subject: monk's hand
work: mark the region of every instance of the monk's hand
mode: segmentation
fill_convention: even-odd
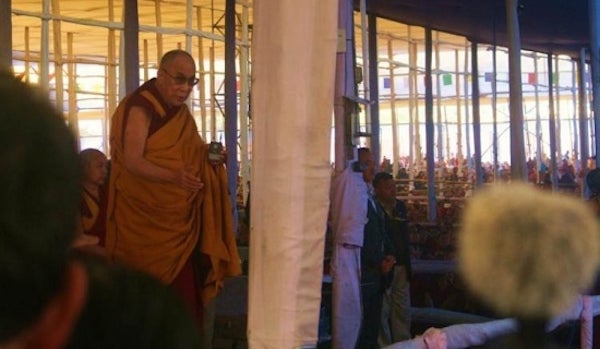
[[[199,177],[195,175],[189,168],[185,168],[179,172],[177,179],[177,184],[181,187],[192,191],[196,191],[201,190],[204,186],[204,184]]]

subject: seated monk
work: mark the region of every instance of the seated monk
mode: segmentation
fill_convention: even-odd
[[[73,245],[77,248],[92,249],[99,253],[105,244],[106,226],[106,214],[107,200],[106,189],[104,185],[107,177],[107,158],[100,150],[89,148],[81,151],[79,155],[82,173],[82,182],[83,186],[82,195],[80,206],[80,218],[79,231]]]

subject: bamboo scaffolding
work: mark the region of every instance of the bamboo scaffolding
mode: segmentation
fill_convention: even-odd
[[[78,117],[77,94],[77,86],[76,65],[73,63],[68,63],[68,124],[75,137],[76,144],[76,149],[80,149],[81,146],[80,141],[80,137]],[[70,32],[67,35],[67,59],[72,60],[74,53],[74,34]]]

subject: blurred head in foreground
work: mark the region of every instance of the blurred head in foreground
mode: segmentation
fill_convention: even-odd
[[[572,305],[577,295],[586,291],[592,283],[598,266],[599,246],[599,228],[596,218],[588,206],[579,199],[539,190],[527,183],[514,183],[507,185],[496,185],[475,195],[468,203],[463,217],[458,246],[458,259],[460,271],[470,290],[499,315],[531,320],[546,320],[558,315]]]
[[[0,70],[0,319],[0,347],[5,349],[118,348],[159,348],[190,349],[200,347],[196,324],[182,301],[156,279],[85,255],[79,256],[72,248],[81,195],[81,171],[74,139],[63,118],[52,106],[47,98],[28,85],[14,78],[10,72]]]

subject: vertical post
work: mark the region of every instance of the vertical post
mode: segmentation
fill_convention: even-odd
[[[68,123],[70,128],[74,135],[76,143],[76,149],[80,150],[80,138],[78,120],[77,95],[76,74],[76,68],[75,57],[73,47],[73,33],[67,33],[68,77]]]
[[[29,82],[30,80],[31,66],[31,59],[30,38],[30,29],[29,27],[25,27],[24,36],[24,43],[25,47],[24,58],[25,81]]]
[[[369,103],[366,107],[366,109],[370,110],[371,132],[371,150],[377,166],[378,168],[381,160],[381,152],[379,107],[378,74],[377,25],[377,16],[370,14],[368,17],[368,53],[368,75],[366,76],[369,80],[365,86],[367,86],[368,92],[367,99]]]
[[[250,40],[249,35],[249,15],[248,6],[242,6],[241,41],[239,62],[240,66],[240,93],[239,97],[240,119],[240,142],[241,184],[243,201],[245,204],[249,188],[247,182],[250,177],[250,162],[248,154],[249,114],[249,45]]]
[[[575,161],[575,169],[577,174],[582,168],[583,162],[581,157],[579,144],[580,140],[579,136],[580,132],[577,121],[576,113],[577,107],[577,60],[571,60],[571,82],[572,104],[573,109],[571,127],[572,131],[570,134],[572,135],[573,157]]]
[[[426,139],[428,184],[428,217],[430,222],[436,221],[437,209],[435,181],[434,136],[433,107],[432,74],[432,52],[433,48],[432,41],[432,29],[426,26],[425,31],[425,96],[426,110],[425,114],[426,120]]]
[[[337,41],[336,60],[335,85],[334,104],[335,136],[335,172],[339,173],[345,169],[347,160],[350,159],[349,153],[350,145],[346,136],[350,132],[346,118],[350,116],[347,107],[346,96],[355,96],[354,60],[353,18],[353,10],[351,0],[339,0],[338,11]]]
[[[497,115],[497,48],[494,44],[492,55],[493,67],[492,80],[491,84],[492,90],[492,108],[493,130],[493,159],[494,181],[498,179],[499,174],[498,161],[498,138]]]
[[[54,74],[55,84],[55,105],[58,111],[62,114],[64,110],[64,98],[63,75],[62,41],[61,22],[57,19],[53,19],[53,35],[54,53],[54,64],[55,70]],[[52,0],[52,12],[53,16],[60,15],[60,4],[59,0]]]
[[[143,68],[143,78],[145,82],[149,79],[149,63],[148,65],[149,59],[149,47],[148,40],[144,38],[143,43],[143,64],[142,62]]]
[[[235,0],[226,0],[225,15],[225,144],[228,152],[227,161],[228,186],[229,190],[231,204],[233,209],[234,229],[235,234],[237,234],[238,223],[237,206],[237,187],[238,167],[237,144],[237,125],[238,127],[236,68],[236,29],[235,31],[236,23]]]
[[[554,55],[554,70],[552,76],[550,87],[551,88],[555,89],[555,109],[554,107],[555,115],[555,129],[556,145],[556,149],[558,160],[562,159],[563,155],[562,147],[561,130],[561,118],[560,107],[561,103],[560,86],[560,62],[558,58],[558,55]]]
[[[456,48],[455,53],[455,79],[456,83],[455,85],[456,103],[457,125],[457,139],[456,143],[457,149],[456,156],[459,166],[463,158],[462,137],[462,107],[461,103],[460,80],[459,53],[459,52]],[[459,167],[459,171],[463,170]]]
[[[592,83],[592,110],[594,121],[594,144],[596,163],[596,167],[600,168],[600,141],[598,137],[600,134],[600,41],[600,2],[597,0],[589,0],[588,3],[589,18],[590,38],[590,51]]]
[[[477,188],[481,188],[483,184],[483,178],[481,142],[480,102],[479,76],[478,63],[478,43],[474,41],[471,44],[471,63],[472,85],[472,97],[473,119],[474,158],[475,174],[475,183]]]
[[[214,46],[212,46],[209,51],[209,55],[210,59],[209,66],[210,71],[209,74],[210,106],[210,113],[211,117],[210,128],[211,139],[217,141],[216,128],[216,102],[215,97],[216,99],[215,90],[215,53]]]
[[[554,95],[554,90],[552,87],[553,64],[552,63],[552,54],[548,52],[547,56],[548,74],[548,80],[549,84],[548,93],[549,117],[549,127],[550,149],[551,159],[552,181],[552,187],[554,191],[557,189],[558,173],[557,163],[556,148],[556,135]]]
[[[12,25],[11,0],[4,0],[0,2],[0,67],[5,68],[12,71]]]
[[[583,178],[586,178],[588,171],[587,160],[589,156],[588,129],[587,118],[588,120],[587,107],[588,99],[587,101],[586,76],[586,49],[582,47],[577,64],[577,69],[579,85],[577,86],[578,90],[578,96],[579,100],[578,103],[579,111],[578,109],[580,130],[580,152],[581,164],[583,171]],[[583,180],[583,186],[582,195],[586,195],[587,183]]]
[[[398,125],[396,111],[395,101],[396,97],[395,86],[395,75],[394,70],[395,64],[393,61],[393,43],[391,39],[388,39],[387,43],[388,49],[389,68],[390,90],[390,109],[391,113],[392,133],[392,159],[393,173],[394,175],[398,173],[398,163],[400,159],[399,154],[398,131]]]
[[[507,22],[509,45],[509,90],[510,102],[509,106],[510,114],[511,146],[511,178],[515,180],[527,181],[527,171],[524,146],[523,125],[522,95],[521,72],[521,67],[520,63],[521,55],[521,46],[520,33],[517,9],[518,5],[518,0],[506,0],[506,7]]]
[[[43,0],[43,13],[40,43],[41,41],[40,54],[40,58],[38,70],[39,72],[39,84],[43,91],[47,93],[49,92],[49,54],[50,56],[49,47],[49,29],[50,7],[50,0]]]
[[[415,158],[420,159],[419,155],[417,154],[420,150],[419,128],[418,115],[418,104],[416,78],[417,74],[416,70],[417,54],[416,43],[412,42],[411,28],[410,28],[409,24],[407,29],[408,35],[409,65],[408,79],[409,83],[409,149],[409,162],[406,167],[412,168],[415,163]],[[409,171],[409,175],[412,179],[413,171]]]
[[[468,174],[470,174],[473,166],[472,161],[471,143],[470,120],[470,111],[468,103],[469,97],[469,58],[470,54],[469,49],[469,42],[467,39],[465,42],[465,51],[464,72],[465,70],[464,79],[465,108],[465,124],[466,152],[467,168]],[[470,59],[475,59],[475,56]]]
[[[138,43],[139,35],[138,5],[137,0],[124,0],[124,55],[125,83],[125,93],[128,94],[134,91],[139,85],[139,41]]]
[[[534,86],[535,106],[536,112],[536,145],[537,151],[536,158],[538,177],[538,182],[540,182],[539,173],[542,167],[542,155],[543,151],[542,146],[542,136],[543,138],[541,123],[540,103],[539,98],[538,68],[538,58],[537,53],[534,53],[534,73],[535,77]]]
[[[105,117],[103,138],[104,150],[105,154],[110,154],[108,135],[110,128],[110,123],[111,117],[116,109],[118,100],[117,79],[117,62],[116,55],[117,51],[116,40],[116,33],[115,29],[108,29],[108,46],[107,59],[106,78],[105,89],[107,96],[107,110]],[[108,5],[109,17],[109,21],[113,22],[115,17],[114,12],[114,0],[109,0]]]
[[[440,68],[439,36],[439,31],[436,31],[436,35],[435,44],[432,46],[435,51],[435,60],[436,72],[435,76],[436,80],[436,116],[437,142],[437,157],[438,161],[442,161],[444,156],[443,135],[442,110],[442,87],[441,80],[443,77]]]
[[[158,63],[159,62],[163,54],[163,37],[162,33],[158,32],[156,34],[157,55],[156,59]],[[162,26],[162,12],[161,5],[162,1],[158,0],[156,1],[155,2],[155,16],[156,24],[157,28]]]
[[[206,122],[207,115],[206,110],[206,75],[204,57],[204,41],[202,36],[197,36],[198,44],[198,68],[199,80],[198,93],[199,103],[201,118],[201,125],[200,130],[202,138],[206,140],[206,133],[207,129]],[[197,8],[197,28],[200,29],[202,28],[202,10],[199,5]]]

